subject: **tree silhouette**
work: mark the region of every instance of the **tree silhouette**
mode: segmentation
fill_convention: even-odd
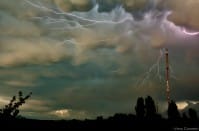
[[[180,118],[180,114],[177,107],[176,103],[172,100],[169,104],[167,114],[168,112],[168,119],[175,119],[173,120],[178,119]]]
[[[197,114],[196,110],[195,110],[191,108],[190,107],[188,111],[190,119],[193,120],[197,120]]]
[[[156,114],[157,113],[155,103],[151,96],[147,96],[149,97],[145,98],[145,102],[146,112],[146,117],[154,117]]]
[[[182,117],[184,120],[188,120],[188,118],[186,112],[183,112]]]
[[[23,105],[28,98],[30,98],[30,97],[32,94],[32,92],[31,92],[27,95],[24,97],[23,98],[23,94],[20,90],[18,93],[18,100],[14,95],[7,106],[6,104],[4,108],[0,110],[0,117],[4,119],[8,119],[15,118],[18,116],[19,112],[19,107]]]
[[[141,97],[140,96],[137,100],[137,103],[135,107],[136,115],[138,119],[147,119],[145,118],[150,119],[161,119],[161,114],[160,116],[157,112],[157,108],[154,101],[151,96],[147,96],[145,99],[145,100]]]
[[[137,103],[135,107],[136,115],[138,118],[144,118],[145,114],[145,110],[144,99],[141,97],[140,97],[137,99]]]

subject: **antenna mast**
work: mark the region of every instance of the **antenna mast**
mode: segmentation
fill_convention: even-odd
[[[170,103],[170,88],[169,75],[169,63],[168,52],[169,54],[167,47],[165,50],[166,64],[166,93],[168,104]]]

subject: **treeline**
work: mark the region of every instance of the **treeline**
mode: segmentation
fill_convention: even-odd
[[[106,129],[107,127],[113,129],[141,129],[139,130],[145,129],[174,130],[188,130],[199,130],[199,121],[197,116],[197,112],[194,109],[190,108],[187,113],[180,114],[180,113],[176,104],[174,101],[170,101],[168,105],[167,114],[167,118],[162,117],[162,115],[158,113],[158,108],[155,102],[151,96],[147,96],[146,98],[140,97],[138,98],[134,109],[135,109],[136,114],[130,114],[118,113],[113,116],[107,118],[103,118],[103,116],[99,116],[94,120],[84,119],[86,120],[61,120],[55,121],[51,120],[45,121],[47,120],[39,120],[25,119],[24,117],[20,117],[19,112],[19,107],[23,105],[27,99],[31,96],[32,92],[25,96],[24,97],[22,92],[20,91],[17,99],[14,95],[10,102],[10,103],[0,110],[0,118],[2,125],[7,127],[14,128],[49,128],[80,129]],[[15,126],[9,126],[13,124]]]
[[[31,91],[28,95],[24,96],[23,95],[22,91],[19,91],[18,93],[18,97],[14,96],[12,98],[8,104],[7,105],[6,104],[4,108],[0,109],[0,120],[5,120],[14,119],[18,119],[20,118],[19,113],[19,107],[23,105],[24,103],[25,105],[25,101],[31,97],[32,93]]]

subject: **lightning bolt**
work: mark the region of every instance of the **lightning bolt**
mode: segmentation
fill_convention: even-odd
[[[138,86],[136,87],[141,87],[145,85],[149,79],[153,76],[151,75],[155,73],[156,74],[152,77],[155,77],[159,79],[161,83],[163,80],[163,75],[161,73],[161,68],[160,64],[162,59],[163,59],[164,49],[160,49],[158,58],[157,59],[155,63],[149,68],[147,72],[144,73],[143,77],[140,78],[142,79],[139,79],[136,85]],[[171,78],[177,80],[179,79],[175,76],[174,71],[171,65],[169,65],[170,68]]]
[[[182,32],[187,35],[194,36],[199,35],[199,32],[189,32],[184,28],[183,27]]]

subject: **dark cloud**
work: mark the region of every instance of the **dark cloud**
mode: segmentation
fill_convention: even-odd
[[[170,20],[177,24],[177,25],[186,26],[194,30],[199,30],[199,23],[198,25],[199,17],[199,13],[198,15],[199,10],[198,5],[199,7],[199,2],[196,0],[187,0],[184,2],[183,2],[180,0],[170,0],[166,1],[166,6],[167,6],[172,10],[172,14],[169,16],[169,20]]]

